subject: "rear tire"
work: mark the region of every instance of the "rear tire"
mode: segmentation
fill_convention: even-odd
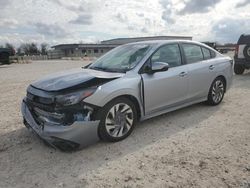
[[[112,142],[117,142],[122,140],[126,138],[130,135],[134,128],[136,124],[137,120],[137,113],[135,105],[130,100],[125,97],[121,97],[113,100],[108,103],[101,109],[97,111],[96,118],[94,119],[100,120],[100,123],[98,129],[98,133],[100,138],[105,141]]]
[[[207,103],[208,105],[215,106],[221,103],[222,99],[223,100],[226,87],[225,80],[220,77],[219,77],[215,79],[211,85],[208,96]]]
[[[242,65],[235,64],[234,66],[234,70],[235,74],[240,75],[242,75],[244,73],[245,69]]]

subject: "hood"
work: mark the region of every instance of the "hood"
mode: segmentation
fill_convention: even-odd
[[[117,78],[121,77],[125,74],[123,73],[118,73],[106,72],[89,69],[84,69],[80,68],[78,69],[74,69],[66,72],[62,72],[51,75],[43,78],[31,84],[34,87],[41,90],[55,92],[53,91],[71,90],[81,88],[85,88],[93,86],[101,85],[107,82]]]

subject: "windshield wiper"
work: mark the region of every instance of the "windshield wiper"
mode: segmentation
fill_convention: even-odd
[[[116,69],[110,69],[102,67],[89,67],[90,69],[103,71],[108,72],[124,73],[126,72],[126,70]]]
[[[89,67],[89,69],[98,70],[105,71],[109,70],[107,68],[99,67]]]
[[[117,69],[109,69],[109,72],[120,73],[125,73],[126,71],[127,70]]]

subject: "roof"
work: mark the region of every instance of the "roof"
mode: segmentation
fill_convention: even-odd
[[[195,41],[187,40],[153,40],[149,41],[143,41],[137,42],[126,44],[124,45],[137,44],[150,44],[159,45],[159,46],[161,45],[175,43],[185,43],[194,44],[208,48],[214,51],[214,49],[207,45],[203,43]]]
[[[250,35],[242,34],[244,35],[241,35],[237,43],[238,44],[249,44],[250,42]]]
[[[192,40],[192,37],[190,36],[151,36],[147,37],[142,37],[126,38],[119,38],[107,40],[102,41],[101,43],[104,44],[121,44],[119,45],[133,42],[145,41],[152,40],[164,40],[179,39],[188,40]]]
[[[65,49],[80,48],[112,48],[117,47],[117,45],[111,44],[61,44],[57,45],[51,47],[53,48],[61,48]]]
[[[202,43],[194,41],[188,40],[147,40],[149,41],[144,41],[134,42],[126,44],[124,45],[137,44],[157,44],[172,43],[181,43],[179,42],[191,43],[202,44]]]

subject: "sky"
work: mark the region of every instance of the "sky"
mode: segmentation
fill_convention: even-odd
[[[44,42],[52,45],[66,43],[95,43],[103,40],[115,38],[126,37],[155,36],[165,35],[178,36],[192,36],[193,40],[202,41],[215,41],[222,43],[236,42],[241,34],[246,33],[250,33],[250,0],[127,0],[125,1],[119,0],[19,0],[0,0],[0,46],[8,42],[17,46],[23,43],[33,42],[39,44]]]

